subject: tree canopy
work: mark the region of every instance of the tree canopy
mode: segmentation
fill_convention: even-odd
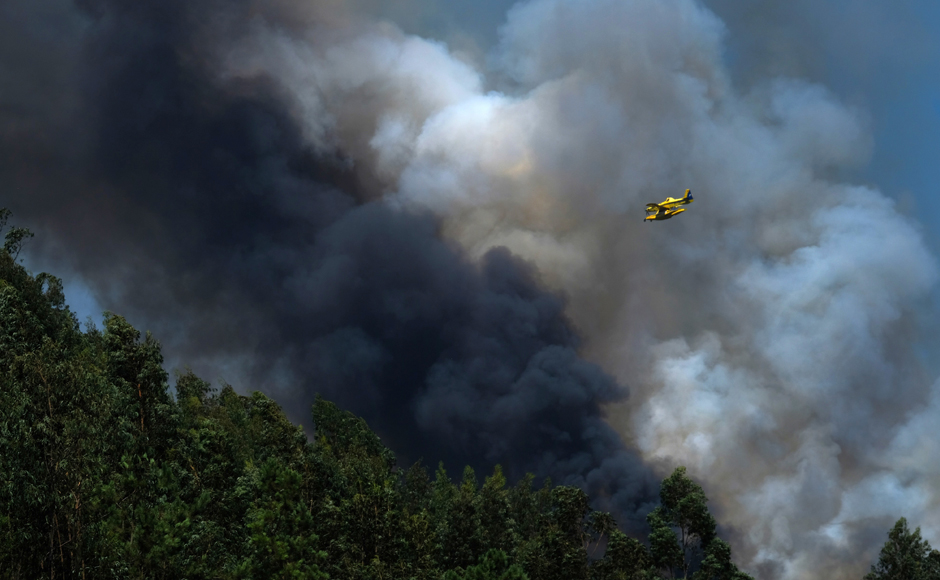
[[[940,580],[940,552],[931,548],[928,542],[921,537],[919,526],[914,531],[910,530],[906,519],[901,517],[888,534],[888,539],[881,551],[878,560],[863,580]]]
[[[481,480],[469,466],[455,483],[440,464],[432,477],[420,463],[404,469],[363,420],[318,396],[311,411],[315,430],[312,439],[288,420],[278,405],[259,391],[243,396],[227,385],[218,390],[189,371],[176,374],[174,395],[156,338],[141,333],[120,316],[106,313],[103,328],[81,327],[65,303],[61,280],[47,274],[31,275],[16,259],[29,230],[12,228],[0,259],[0,569],[7,578],[287,579],[606,580],[691,576],[700,580],[747,578],[731,562],[729,545],[717,539],[704,492],[680,468],[662,483],[661,506],[650,513],[650,537],[632,538],[619,531],[612,515],[590,509],[590,498],[580,489],[546,482],[538,488],[531,474],[511,485],[498,465]],[[0,212],[0,226],[5,225],[10,212]]]

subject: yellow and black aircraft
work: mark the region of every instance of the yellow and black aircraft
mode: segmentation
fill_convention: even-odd
[[[691,203],[694,199],[691,194],[690,189],[686,189],[685,194],[682,198],[675,198],[669,197],[664,201],[660,203],[650,203],[646,205],[646,209],[647,215],[644,221],[664,220],[669,219],[680,213],[684,212],[686,208],[679,208],[678,205],[685,205]]]

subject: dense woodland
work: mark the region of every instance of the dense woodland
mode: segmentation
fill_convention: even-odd
[[[102,329],[81,326],[66,306],[61,281],[48,274],[31,275],[16,259],[29,231],[9,227],[0,257],[0,578],[317,578],[351,579],[538,580],[693,578],[697,580],[743,580],[750,577],[732,564],[730,546],[719,538],[702,489],[679,468],[661,484],[661,505],[648,515],[649,536],[641,540],[620,533],[611,514],[590,510],[590,500],[580,488],[534,484],[532,475],[510,485],[497,465],[481,482],[468,466],[459,484],[452,482],[441,464],[432,478],[420,463],[404,470],[364,421],[319,397],[313,407],[314,440],[288,421],[277,404],[259,392],[243,397],[227,385],[217,391],[190,372],[177,376],[172,397],[157,340],[141,334],[119,316],[107,314]],[[901,519],[892,531],[879,561],[866,578],[940,579],[940,556]],[[10,213],[1,211],[0,228]]]

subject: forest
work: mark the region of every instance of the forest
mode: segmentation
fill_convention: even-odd
[[[172,390],[157,340],[136,330],[121,316],[106,313],[102,329],[80,325],[65,303],[62,281],[47,273],[30,274],[17,259],[30,231],[10,226],[0,258],[0,578],[58,578],[244,578],[510,580],[633,580],[646,579],[743,580],[752,578],[733,563],[729,544],[720,538],[703,489],[680,466],[661,483],[660,504],[647,515],[648,537],[625,536],[610,513],[591,510],[591,499],[579,488],[536,482],[533,474],[509,483],[498,464],[482,480],[467,466],[460,481],[452,481],[441,463],[432,476],[421,463],[404,468],[363,420],[319,397],[312,408],[313,438],[288,420],[278,405],[259,391],[243,396],[226,384],[217,390],[191,372],[178,373]],[[940,579],[940,555],[900,518],[867,579]],[[6,225],[11,212],[1,210],[0,228]]]

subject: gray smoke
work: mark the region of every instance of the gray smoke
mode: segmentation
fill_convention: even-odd
[[[579,354],[581,339],[565,313],[565,297],[544,288],[537,269],[503,248],[492,248],[476,260],[441,234],[441,218],[424,209],[384,200],[388,158],[363,153],[385,107],[411,107],[415,119],[479,90],[479,74],[452,59],[444,47],[366,23],[327,6],[244,2],[160,2],[101,2],[79,7],[50,6],[51,13],[73,32],[47,58],[68,60],[68,71],[36,72],[20,56],[36,43],[49,15],[24,1],[11,13],[23,31],[3,56],[16,90],[4,95],[1,183],[15,194],[2,200],[42,234],[32,260],[76,272],[104,304],[164,338],[170,360],[221,376],[242,389],[260,388],[275,396],[293,419],[309,423],[308,410],[317,392],[364,416],[406,463],[422,458],[433,464],[443,459],[454,472],[467,463],[482,471],[500,462],[514,479],[529,471],[583,487],[598,498],[598,507],[614,510],[626,528],[638,531],[655,495],[655,475],[604,421],[601,405],[626,398],[626,388]],[[396,51],[431,61],[431,67],[395,69]],[[48,73],[61,93],[34,100]],[[293,60],[287,49],[309,50],[324,62]],[[289,75],[308,92],[301,94],[283,82]],[[274,35],[269,47],[256,44]],[[49,110],[71,107],[47,118]]]
[[[938,274],[916,225],[898,213],[890,200],[869,187],[838,182],[838,176],[865,165],[872,148],[865,111],[845,105],[823,87],[797,78],[777,77],[737,90],[721,60],[726,29],[714,15],[693,2],[538,1],[512,9],[491,62],[510,81],[503,93],[485,93],[461,63],[435,64],[442,47],[386,31],[331,46],[328,54],[270,31],[257,31],[250,53],[265,63],[288,63],[277,76],[298,103],[317,102],[343,119],[374,119],[375,131],[350,133],[348,142],[388,185],[388,197],[403,206],[429,209],[444,219],[444,232],[475,256],[502,245],[537,263],[547,282],[570,295],[568,311],[587,335],[589,355],[634,389],[630,402],[611,406],[611,422],[651,460],[687,465],[705,483],[749,568],[768,578],[848,578],[862,575],[896,516],[918,513],[925,528],[932,520],[932,446],[919,433],[933,418],[934,389],[914,357],[918,334],[917,317]],[[680,220],[649,226],[638,224],[641,204],[679,193],[691,186],[698,200]],[[367,80],[330,76],[331,62],[366,62]],[[390,101],[361,103],[353,94],[373,83],[388,90]],[[399,98],[402,84],[413,86],[414,97]],[[421,83],[445,72],[449,82]]]
[[[139,3],[133,11],[100,2],[97,17],[79,16],[56,41],[81,47],[48,60],[80,63],[44,81],[24,65],[15,76],[28,97],[44,86],[61,86],[59,102],[29,99],[3,121],[3,148],[19,156],[0,170],[21,195],[10,206],[51,229],[61,251],[108,305],[132,313],[194,361],[275,393],[291,408],[302,408],[317,389],[364,414],[400,451],[481,463],[498,460],[555,474],[611,498],[630,521],[644,510],[653,478],[629,448],[665,470],[682,463],[702,482],[744,568],[764,578],[856,578],[865,573],[893,520],[906,515],[937,545],[936,448],[929,434],[940,413],[940,388],[918,365],[919,320],[939,272],[917,226],[878,191],[840,178],[866,166],[872,150],[868,115],[820,85],[805,53],[734,82],[725,61],[730,34],[721,19],[694,0],[532,0],[508,11],[496,46],[485,59],[356,15],[363,8],[308,6],[302,16],[287,0],[275,4]],[[689,188],[697,200],[669,223],[641,224],[642,206]],[[765,59],[754,59],[737,70],[759,71]],[[59,115],[30,114],[46,105]]]

